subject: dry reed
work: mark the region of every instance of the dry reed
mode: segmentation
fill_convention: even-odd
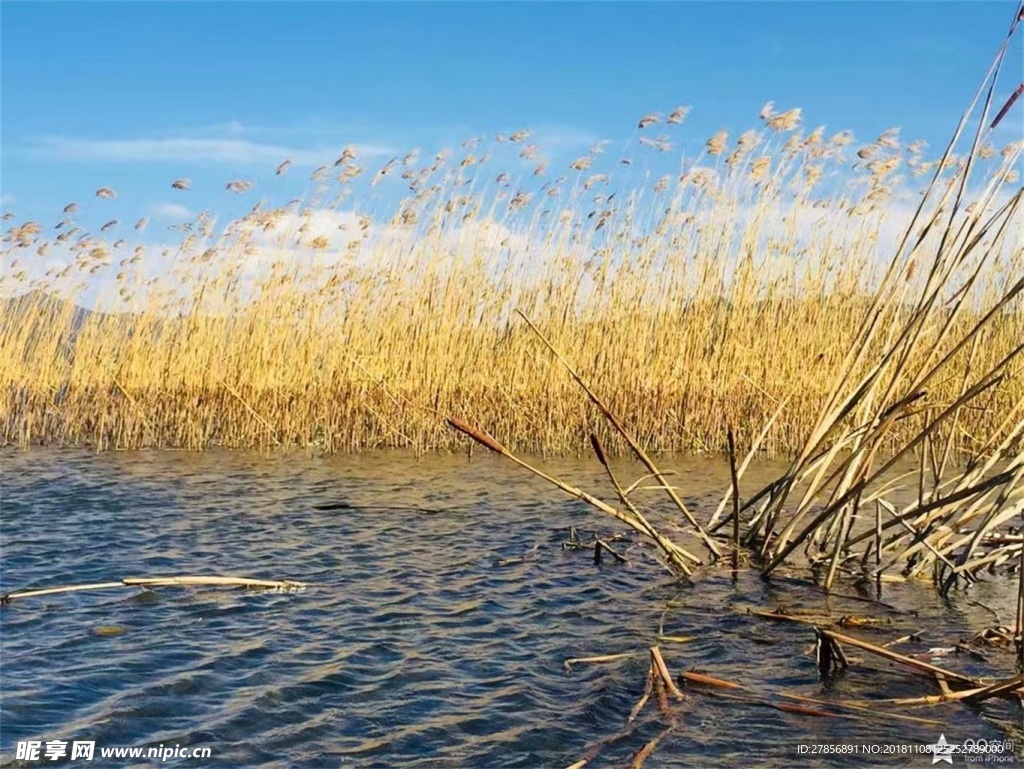
[[[1006,169],[987,181],[975,178],[981,161],[991,156],[989,120],[997,79],[1012,36],[1021,21],[1018,14],[974,100],[962,116],[872,294],[850,317],[853,330],[845,346],[833,350],[836,367],[820,381],[823,396],[787,471],[740,506],[740,469],[730,421],[725,419],[732,485],[704,529],[603,394],[598,396],[566,354],[520,309],[518,314],[589,399],[603,419],[654,477],[716,560],[722,553],[712,536],[727,520],[733,523],[734,570],[738,568],[742,511],[750,509],[742,543],[753,548],[766,578],[801,549],[827,591],[841,574],[906,579],[928,572],[944,592],[963,581],[974,582],[982,570],[1013,569],[1024,554],[1024,393],[1019,392],[1024,333],[1007,338],[995,357],[982,357],[1009,324],[1019,323],[1024,292],[1024,251],[1016,239],[1006,250],[1007,236],[1019,238],[1024,187],[998,200]],[[664,554],[672,556],[677,545],[652,528],[609,468],[609,478],[627,512],[612,508],[581,489],[551,478],[519,458],[486,433],[450,417],[450,424],[484,445],[654,539]],[[883,160],[886,150],[900,146],[893,128],[857,154],[880,179],[897,165]],[[893,501],[907,476],[892,477],[901,462],[915,462],[916,500],[900,505]],[[752,441],[751,452],[757,449],[780,417],[794,405],[792,392]],[[773,130],[788,131],[799,110],[775,116],[768,104],[762,111]],[[608,469],[603,441],[593,433],[590,441],[599,461]],[[719,518],[731,496],[734,512],[724,521]],[[954,163],[954,149],[965,143],[967,153]],[[989,423],[966,430],[982,414]],[[1017,161],[1019,146],[1003,155]],[[864,511],[874,506],[874,527]],[[676,570],[690,573],[683,558]],[[1024,646],[1018,617],[1017,643]],[[977,126],[965,142],[967,125]],[[1024,579],[1019,602],[1024,607]]]
[[[169,577],[131,577],[115,581],[19,590],[0,595],[0,604],[6,604],[15,600],[76,592],[124,588],[187,587],[242,587],[248,589],[274,590],[291,592],[305,589],[307,584],[289,580],[268,580],[236,577],[214,576],[171,576]]]
[[[706,142],[686,136],[686,107],[642,117],[639,138],[617,159],[599,145],[575,161],[554,163],[522,130],[466,149],[464,155],[395,159],[372,173],[352,146],[313,173],[306,198],[275,206],[260,200],[249,213],[220,227],[209,212],[173,225],[181,241],[166,249],[144,239],[145,219],[127,234],[110,214],[119,203],[112,188],[98,187],[95,200],[67,206],[55,226],[9,217],[2,259],[0,322],[0,434],[9,443],[87,444],[98,447],[235,447],[316,446],[330,452],[402,445],[419,451],[455,448],[440,413],[472,417],[517,450],[578,454],[595,431],[613,454],[625,450],[626,440],[578,399],[574,385],[513,316],[520,308],[601,393],[623,424],[643,427],[636,437],[650,451],[723,451],[730,423],[739,449],[800,454],[808,435],[822,433],[822,408],[833,405],[828,422],[853,427],[868,419],[833,390],[835,381],[870,382],[894,409],[881,432],[858,439],[895,451],[969,389],[966,371],[992,372],[995,380],[932,434],[941,451],[976,450],[980,435],[998,443],[1010,430],[1000,416],[1024,398],[1017,345],[1024,336],[1022,297],[1006,288],[1024,271],[1019,239],[1020,193],[1010,180],[1020,165],[1020,143],[999,152],[985,140],[969,154],[925,160],[921,142],[904,142],[891,130],[855,151],[848,131],[831,137],[800,128],[801,111],[765,105],[761,126],[730,139],[724,130]],[[908,233],[913,242],[896,263],[885,259],[924,173],[935,176],[933,194]],[[229,180],[225,188],[245,200],[257,189],[272,197],[273,179],[292,164],[285,159],[264,182]],[[100,312],[84,313],[73,305],[88,287]],[[195,196],[196,182],[178,177],[169,186]],[[668,144],[702,148],[669,161]],[[894,358],[882,371],[874,366],[888,351]],[[929,262],[935,251],[954,257]]]

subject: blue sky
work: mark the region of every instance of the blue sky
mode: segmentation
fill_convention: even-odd
[[[84,3],[4,2],[2,10],[2,183],[4,206],[23,218],[57,219],[61,206],[74,199],[96,206],[92,193],[100,184],[116,188],[123,220],[177,205],[197,212],[224,199],[224,182],[235,178],[258,179],[261,192],[285,200],[301,191],[315,160],[330,163],[347,143],[364,145],[369,169],[393,153],[420,146],[428,154],[468,137],[531,128],[554,165],[581,154],[597,139],[629,140],[641,115],[685,104],[694,108],[679,134],[692,150],[721,127],[738,132],[756,125],[760,105],[771,99],[779,108],[802,107],[806,127],[850,128],[864,142],[897,124],[906,139],[926,139],[937,153],[980,80],[1014,13],[1015,2],[530,3]],[[1012,91],[1020,74],[1021,42],[1018,36],[1000,97]],[[288,155],[297,159],[295,176],[275,180],[272,169]],[[1000,129],[1004,141],[1021,135],[1022,108]],[[190,193],[172,191],[169,183],[180,176],[193,180]]]

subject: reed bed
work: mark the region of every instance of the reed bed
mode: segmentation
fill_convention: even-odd
[[[631,765],[638,769],[682,723],[683,707],[698,692],[809,717],[930,721],[896,707],[1024,698],[1024,188],[1019,185],[1022,142],[996,148],[992,137],[1021,90],[999,105],[996,84],[1008,43],[1024,16],[1019,8],[1007,39],[947,146],[934,158],[891,128],[869,143],[801,127],[801,111],[762,107],[759,126],[732,138],[723,130],[705,141],[699,154],[678,153],[688,108],[644,115],[620,156],[600,144],[557,171],[525,131],[464,145],[460,157],[398,157],[367,175],[354,148],[314,173],[305,197],[281,207],[262,202],[221,228],[209,213],[182,224],[182,242],[164,251],[126,240],[85,233],[72,203],[51,238],[39,223],[9,220],[1,288],[11,297],[0,316],[0,424],[9,443],[87,443],[101,448],[155,446],[264,448],[314,445],[329,452],[403,445],[419,451],[460,448],[464,436],[621,523],[681,581],[729,555],[734,573],[752,564],[764,578],[780,578],[783,566],[809,572],[829,592],[842,577],[869,583],[929,577],[943,593],[991,575],[1017,575],[1018,604],[1014,622],[977,635],[1015,653],[1018,674],[989,683],[930,663],[874,643],[780,611],[753,616],[814,626],[818,674],[824,681],[852,665],[844,646],[904,667],[940,690],[917,698],[840,701],[775,690],[690,670],[675,679],[659,646],[652,646],[645,687],[621,731],[594,744],[572,768],[586,767],[611,743],[631,737],[642,712],[665,728],[636,751]],[[730,483],[716,509],[692,510],[657,461],[661,451],[729,452]],[[589,448],[606,471],[615,503],[544,471],[527,453],[577,453]],[[758,453],[788,455],[789,467],[764,488],[750,489],[743,474]],[[112,271],[120,266],[96,312],[83,313],[74,302],[92,279]],[[117,582],[10,594],[6,600],[80,589],[210,582],[179,578]],[[609,538],[583,543],[574,532],[565,546],[630,563]],[[639,480],[618,478],[608,457],[626,451],[644,467]],[[636,655],[625,653],[569,659],[565,664],[607,664]],[[64,250],[69,262],[42,271],[30,260]],[[398,178],[410,192],[387,207],[382,189]],[[864,628],[874,620],[845,616],[829,626]],[[234,179],[226,190],[250,196],[253,182]],[[169,186],[186,195],[194,185],[181,177]],[[663,493],[660,507],[635,491]],[[691,638],[663,634],[657,639],[684,645]],[[519,164],[496,173],[500,156]],[[97,206],[117,196],[103,186]]]
[[[978,354],[1019,318],[1024,276],[1019,240],[1008,254],[996,246],[1010,229],[1019,239],[1024,187],[997,203],[999,180],[971,183],[992,131],[1016,100],[1015,92],[993,118],[995,85],[1012,36],[1024,18],[1022,5],[1000,50],[952,136],[869,302],[850,317],[855,324],[845,347],[832,350],[837,364],[829,379],[822,376],[819,406],[786,471],[759,490],[742,488],[743,472],[793,405],[788,397],[765,419],[740,463],[729,413],[723,413],[731,484],[705,523],[689,509],[632,428],[604,394],[530,317],[519,312],[526,326],[572,379],[609,429],[648,471],[640,480],[626,485],[611,471],[601,436],[590,433],[592,450],[606,471],[618,501],[615,505],[522,459],[489,424],[448,417],[451,428],[622,523],[656,546],[666,569],[687,578],[703,563],[689,548],[696,544],[713,563],[731,546],[733,571],[739,570],[741,556],[755,563],[766,579],[785,564],[810,568],[827,591],[843,576],[876,581],[930,577],[943,592],[978,580],[986,573],[1018,574],[1018,605],[1014,635],[1020,667],[1024,668],[1024,398],[1018,391],[1024,334],[1007,338],[997,357],[984,360]],[[632,492],[646,481],[673,503],[643,510]],[[963,443],[963,427],[981,414],[987,421]],[[960,146],[965,152],[947,179],[942,172]],[[998,280],[982,279],[988,266],[998,264]],[[979,296],[971,293],[980,281],[988,285]],[[667,537],[670,526],[684,537]],[[925,277],[913,282],[915,268]]]
[[[927,399],[898,414],[877,437],[880,449],[895,450],[962,395],[969,371],[1000,371],[1000,379],[933,433],[955,454],[1010,435],[1004,415],[1024,398],[1017,344],[1024,336],[1024,303],[1008,289],[1021,274],[1020,142],[997,147],[989,137],[959,153],[936,153],[890,129],[870,141],[803,125],[801,111],[768,104],[749,131],[689,136],[686,106],[644,116],[621,151],[600,143],[578,157],[547,156],[526,130],[466,144],[453,154],[399,156],[375,168],[352,147],[313,172],[299,199],[275,201],[276,178],[231,180],[224,194],[250,212],[219,219],[209,212],[173,225],[172,236],[117,221],[117,191],[101,186],[92,200],[72,203],[51,222],[24,221],[6,213],[0,312],[0,430],[6,443],[84,444],[102,448],[315,446],[330,452],[401,446],[421,451],[454,449],[459,443],[442,418],[451,414],[485,425],[514,451],[579,454],[595,432],[612,454],[628,450],[620,435],[580,398],[574,382],[515,314],[519,309],[600,389],[604,401],[650,451],[723,452],[730,424],[739,450],[799,454],[840,380],[860,381],[895,341],[894,330],[913,325],[913,344],[900,343],[900,365],[886,368],[886,392],[906,394],[929,363],[952,356],[927,384]],[[197,186],[185,178],[168,179],[168,195],[195,196]],[[964,252],[936,274],[932,255]],[[911,246],[900,249],[899,236],[911,219]],[[853,428],[864,415],[848,411],[839,420]],[[914,218],[922,186],[934,193]],[[862,324],[871,312],[877,330],[865,336]],[[278,175],[300,173],[282,161]],[[89,313],[75,306],[95,296]]]
[[[448,417],[451,428],[630,528],[655,550],[663,567],[683,581],[706,563],[721,561],[730,548],[733,574],[750,563],[765,579],[785,577],[784,566],[811,577],[829,593],[841,578],[871,584],[927,577],[944,593],[994,575],[1008,580],[1016,570],[1017,605],[1013,625],[986,628],[954,650],[981,644],[1015,654],[1016,675],[986,682],[889,649],[913,636],[899,638],[884,646],[821,625],[865,629],[882,623],[870,617],[820,618],[753,610],[752,616],[813,626],[819,678],[826,683],[852,666],[845,645],[924,675],[939,692],[912,698],[847,701],[758,688],[693,670],[681,673],[678,684],[723,698],[812,718],[895,719],[929,721],[894,709],[961,702],[973,706],[996,697],[1011,701],[1016,718],[1024,698],[1024,410],[1024,397],[1010,385],[1019,374],[1024,334],[1007,337],[1000,356],[981,362],[982,340],[997,340],[1007,324],[1018,323],[1024,280],[1019,243],[995,280],[979,295],[968,298],[989,265],[1001,262],[1000,229],[1013,226],[1019,238],[1022,188],[995,205],[998,183],[972,186],[971,177],[990,133],[1012,105],[1019,89],[991,119],[995,83],[1008,47],[1004,42],[975,99],[961,119],[870,300],[848,317],[855,324],[846,344],[829,351],[839,363],[826,374],[820,368],[821,400],[785,471],[759,490],[744,487],[743,473],[781,419],[784,423],[798,393],[789,393],[760,426],[741,461],[729,414],[723,414],[731,483],[709,518],[694,514],[602,390],[523,312],[524,324],[575,383],[603,421],[648,472],[628,485],[612,471],[601,436],[590,433],[591,449],[606,471],[617,501],[615,505],[530,463],[506,446],[487,423]],[[586,767],[611,743],[636,737],[635,721],[655,694],[663,731],[635,750],[631,766],[639,769],[680,723],[675,701],[689,697],[676,684],[658,646],[654,646],[644,690],[620,731],[594,744],[570,769]],[[978,413],[991,420],[962,443],[957,432]],[[966,157],[946,179],[941,171],[961,143],[967,144]],[[635,493],[644,484],[672,500],[659,506]],[[612,663],[632,654],[581,657],[565,663]],[[1006,43],[1024,19],[1020,5]],[[602,540],[595,540],[595,561],[601,557]],[[914,284],[915,268],[927,277]],[[657,637],[666,641],[663,618]],[[700,547],[705,561],[688,549]],[[569,545],[580,545],[574,531]]]

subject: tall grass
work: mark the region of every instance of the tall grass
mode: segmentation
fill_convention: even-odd
[[[261,448],[317,445],[330,452],[402,445],[423,451],[457,446],[441,415],[466,415],[519,451],[582,452],[594,431],[616,452],[624,446],[514,313],[520,309],[599,389],[609,406],[652,451],[720,451],[731,423],[740,447],[750,446],[774,413],[781,410],[760,446],[769,453],[800,452],[814,432],[839,376],[858,382],[910,322],[915,336],[885,387],[903,393],[932,360],[952,354],[917,410],[907,410],[883,433],[881,449],[903,446],[931,414],[960,398],[969,371],[990,371],[1009,354],[1003,377],[958,418],[938,428],[954,451],[1008,435],[1005,413],[1024,399],[1018,343],[1024,338],[1024,304],[1006,288],[1023,275],[1018,143],[999,148],[982,142],[965,154],[928,159],[922,142],[904,142],[895,128],[869,142],[802,128],[800,109],[778,112],[770,103],[761,110],[759,126],[733,138],[723,130],[686,152],[686,107],[644,117],[620,155],[601,143],[577,158],[544,157],[526,130],[464,146],[456,156],[399,156],[370,174],[353,148],[313,173],[304,198],[278,207],[263,201],[223,226],[209,212],[178,226],[180,242],[168,248],[156,238],[111,221],[91,234],[75,218],[86,213],[102,222],[117,205],[115,190],[100,187],[92,203],[68,205],[57,228],[8,217],[0,292],[8,298],[0,316],[0,425],[6,441],[87,444],[103,448],[152,446]],[[911,230],[912,255],[893,267],[898,238],[931,177],[973,206],[930,195]],[[937,281],[931,255],[950,249],[953,237],[963,253]],[[274,183],[233,180],[227,190],[246,199]],[[997,315],[959,349],[952,348],[995,305]],[[99,289],[96,312],[82,314],[74,302]],[[182,178],[169,182],[175,195],[195,195],[194,184]],[[919,295],[936,287],[926,318],[920,316]],[[861,323],[873,307],[877,330],[865,338]],[[847,350],[863,337],[863,353],[850,360]],[[283,161],[277,174],[298,172]]]

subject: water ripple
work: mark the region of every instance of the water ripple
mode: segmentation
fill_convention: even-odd
[[[662,621],[668,634],[694,636],[689,644],[664,646],[672,668],[702,667],[725,677],[825,698],[870,696],[880,684],[879,674],[855,671],[829,688],[817,681],[806,631],[744,617],[747,606],[825,605],[814,588],[763,583],[747,573],[736,583],[717,571],[680,590],[635,549],[629,565],[594,564],[591,552],[562,550],[569,526],[610,536],[618,527],[491,457],[433,457],[419,462],[399,453],[327,458],[145,452],[94,455],[78,451],[39,450],[3,453],[3,529],[0,535],[3,589],[169,574],[229,574],[310,582],[310,589],[295,594],[253,593],[206,588],[71,594],[15,602],[2,610],[3,710],[0,761],[11,762],[18,739],[95,739],[99,747],[179,745],[210,746],[215,767],[562,767],[579,759],[590,746],[619,731],[643,688],[647,648]],[[651,766],[794,766],[799,741],[934,741],[938,728],[885,722],[829,722],[699,694],[681,706],[682,725],[662,743]],[[930,630],[931,640],[946,642],[992,620],[965,597],[942,603],[928,589],[903,585],[885,597],[906,612],[893,616],[894,626]],[[931,712],[950,738],[1001,737],[999,703],[976,709],[951,705]],[[726,474],[720,462],[686,460],[677,467],[690,489],[686,499],[705,517],[715,508]],[[664,726],[655,720],[607,747],[596,765],[621,766]],[[888,696],[919,696],[921,684],[893,672],[880,674]],[[554,468],[584,485],[601,482],[592,462],[562,462]],[[607,665],[562,667],[566,658],[639,651],[639,655]],[[1012,617],[1012,590],[983,585],[985,603]],[[313,506],[339,500],[347,509],[317,510]],[[844,610],[864,614],[864,605],[850,603]],[[622,477],[641,472],[626,465]]]

